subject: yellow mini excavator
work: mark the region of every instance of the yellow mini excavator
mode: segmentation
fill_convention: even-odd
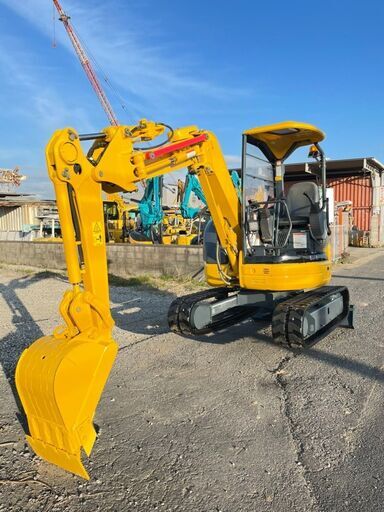
[[[117,194],[107,194],[106,200],[103,201],[105,227],[106,233],[106,241],[109,242],[123,243],[128,241],[130,231],[135,229],[136,223],[135,219],[137,210],[137,205],[133,203],[126,203],[121,196],[122,195],[115,193]]]
[[[102,195],[135,190],[138,181],[184,168],[198,175],[213,221],[206,229],[204,239],[205,272],[207,281],[213,288],[175,300],[169,309],[169,326],[176,332],[195,335],[226,327],[247,316],[270,316],[274,340],[287,346],[305,346],[315,342],[349,317],[349,296],[346,287],[330,286],[331,270],[325,187],[326,162],[319,143],[325,135],[313,125],[296,122],[288,122],[246,130],[243,135],[242,176],[242,200],[233,184],[217,139],[213,133],[190,126],[173,130],[163,124],[143,120],[136,126],[111,126],[98,133],[80,135],[72,128],[55,131],[46,150],[48,171],[55,188],[69,279],[72,286],[64,295],[59,309],[65,324],[50,335],[35,341],[21,356],[16,369],[16,385],[28,420],[30,445],[39,456],[85,478],[89,476],[81,461],[81,447],[89,456],[96,438],[93,422],[96,407],[117,353],[117,344],[112,337],[113,320],[110,313]],[[296,183],[285,193],[284,178],[284,160],[297,148],[308,145],[319,164],[313,180]],[[165,142],[144,149],[137,144],[165,135]],[[88,153],[83,150],[82,141],[94,141]]]

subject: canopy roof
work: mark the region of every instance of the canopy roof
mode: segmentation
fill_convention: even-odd
[[[248,138],[248,142],[259,147],[260,149],[271,162],[278,160],[284,160],[296,149],[301,146],[309,145],[320,142],[325,138],[325,134],[321,130],[310,124],[293,121],[288,121],[260,127],[256,127],[243,132]]]

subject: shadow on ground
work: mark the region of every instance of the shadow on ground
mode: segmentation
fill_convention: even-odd
[[[19,410],[17,417],[24,431],[28,434],[28,427],[25,415],[16,389],[15,378],[15,372],[16,366],[22,352],[34,341],[44,335],[40,328],[24,304],[17,295],[18,290],[24,289],[33,284],[49,278],[60,278],[57,273],[47,272],[40,272],[35,274],[23,276],[12,280],[6,285],[0,283],[0,294],[10,309],[12,314],[11,322],[15,326],[15,330],[6,335],[1,341],[0,346],[0,363],[11,388],[16,403]]]
[[[0,292],[12,313],[12,323],[15,329],[1,340],[0,347],[0,362],[9,383],[19,410],[18,419],[24,430],[27,431],[27,422],[17,393],[14,376],[17,362],[23,350],[44,334],[26,307],[18,296],[17,291],[28,287],[37,282],[52,278],[66,282],[65,276],[51,272],[40,272],[35,274],[12,279],[7,285],[0,284]],[[134,333],[159,335],[169,332],[167,321],[167,313],[170,302],[175,298],[175,294],[171,292],[166,292],[148,284],[137,287],[138,282],[130,280],[123,280],[119,279],[118,286],[111,286],[111,300],[115,305],[112,310],[112,314],[118,327],[123,330]],[[320,361],[325,364],[344,369],[378,382],[384,382],[384,373],[381,369],[366,364],[360,361],[330,353],[321,349],[317,346],[308,349],[287,351],[288,356],[299,357]],[[231,343],[243,338],[254,338],[254,343],[268,344],[272,349],[277,348],[269,334],[264,332],[268,328],[268,323],[258,322],[249,319],[220,332],[189,338],[202,343],[222,344]],[[151,334],[148,330],[148,323],[157,322]],[[55,298],[59,304],[60,297]]]
[[[321,344],[303,349],[287,349],[287,354],[296,357],[300,357],[319,361],[325,364],[343,369],[349,371],[378,382],[384,382],[384,372],[382,369],[368,365],[363,362],[321,350]],[[262,332],[268,329],[269,323],[262,321],[255,321],[248,319],[225,330],[201,336],[184,336],[195,341],[204,343],[221,344],[231,343],[243,338],[254,338],[254,343],[261,343],[269,345],[272,349],[277,347],[269,333]],[[127,305],[135,305],[135,299],[131,299],[133,302],[128,301],[123,305],[116,306],[113,310],[113,316],[116,322],[117,326],[124,330],[137,333],[149,333],[145,329],[143,319],[150,319],[153,312],[153,303],[144,301],[139,304],[139,311],[130,313],[122,313],[127,307]],[[166,319],[168,307],[174,296],[172,293],[165,293],[163,301],[163,315],[159,327],[156,334],[162,334],[170,331],[169,330]]]

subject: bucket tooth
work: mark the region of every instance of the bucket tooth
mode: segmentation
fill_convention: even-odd
[[[28,442],[36,454],[43,459],[60,467],[65,470],[73,473],[89,481],[89,476],[84,466],[81,461],[80,446],[77,453],[70,453],[67,451],[59,449],[56,447],[43,441],[36,439],[30,436],[25,436]]]

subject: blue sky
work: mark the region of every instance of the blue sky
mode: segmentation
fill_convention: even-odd
[[[330,158],[373,156],[384,161],[383,46],[381,32],[384,19],[384,3],[377,0],[324,1],[313,4],[300,0],[267,2],[244,0],[229,3],[222,0],[196,0],[192,2],[143,0],[136,2],[129,0],[62,0],[64,10],[69,14],[76,29],[125,101],[128,109],[122,110],[117,99],[110,90],[106,89],[121,123],[133,123],[142,116],[178,126],[196,124],[217,134],[230,164],[237,163],[242,130],[253,126],[291,119],[314,123],[326,132],[325,150]],[[44,147],[54,129],[70,125],[82,132],[95,131],[108,124],[105,116],[75,55],[63,26],[56,21],[57,48],[52,48],[53,10],[50,0],[0,0],[0,124],[1,128],[0,167],[18,167],[30,177],[20,190],[53,197],[45,168]]]

